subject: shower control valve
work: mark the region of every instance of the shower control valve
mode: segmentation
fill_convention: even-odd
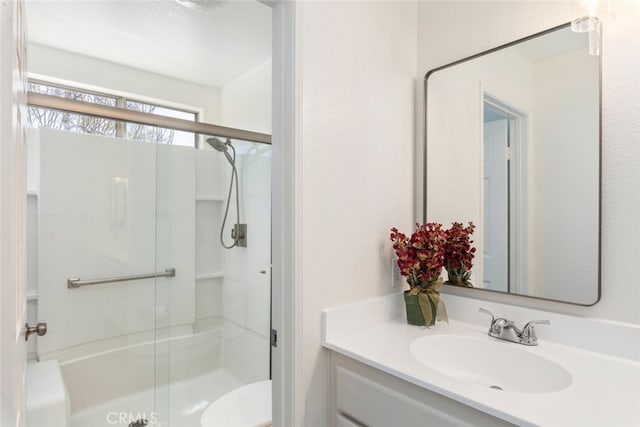
[[[237,242],[236,246],[241,247],[247,247],[247,224],[235,224],[233,229],[231,231],[231,236],[234,241]]]

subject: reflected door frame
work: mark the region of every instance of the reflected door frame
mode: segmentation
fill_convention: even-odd
[[[511,222],[509,218],[511,210],[509,206],[510,197],[509,172],[510,172],[509,119],[503,118],[487,121],[486,115],[483,121],[483,219],[482,223],[483,231],[482,258],[482,288],[505,292],[509,292],[509,275],[510,267],[509,244],[510,228]]]
[[[529,207],[533,196],[530,191],[530,176],[531,148],[528,142],[532,140],[528,124],[530,115],[483,89],[482,94],[482,109],[487,108],[506,119],[508,123],[508,141],[509,148],[507,154],[509,160],[508,175],[508,268],[508,281],[507,292],[526,295],[530,292],[533,284],[529,280],[530,262],[527,255],[530,251],[530,240]],[[482,186],[481,212],[485,212],[484,199],[484,186]],[[484,245],[485,234],[481,230],[480,245]],[[484,158],[482,158],[481,175],[484,180]],[[482,142],[484,139],[484,118],[482,128]],[[484,265],[479,273],[484,277]]]

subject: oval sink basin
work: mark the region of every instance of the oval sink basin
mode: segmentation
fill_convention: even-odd
[[[569,372],[559,365],[531,352],[520,349],[516,343],[495,341],[488,337],[480,338],[458,335],[433,335],[419,338],[413,341],[410,346],[411,355],[420,362],[441,373],[459,380],[498,390],[525,393],[547,393],[562,390],[571,384],[572,378]]]

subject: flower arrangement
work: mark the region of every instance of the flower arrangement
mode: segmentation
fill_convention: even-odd
[[[398,266],[402,275],[407,278],[410,289],[404,293],[407,310],[407,319],[409,324],[432,326],[436,320],[447,320],[446,311],[440,299],[438,289],[442,286],[443,282],[440,276],[444,264],[445,244],[446,234],[440,223],[428,223],[426,224],[416,224],[416,229],[410,237],[400,232],[396,227],[392,228],[390,238],[393,243],[393,247],[398,258]]]
[[[468,226],[464,227],[462,223],[454,222],[451,227],[445,231],[444,256],[444,266],[448,274],[448,279],[447,284],[459,286],[472,287],[472,285],[469,281],[472,266],[472,262],[477,248],[470,246],[473,241],[469,239],[475,228],[473,223],[469,221]]]
[[[398,259],[398,266],[402,275],[406,278],[411,290],[416,287],[427,288],[429,283],[439,279],[444,264],[445,232],[439,223],[429,223],[421,225],[416,223],[416,231],[409,237],[399,231],[395,227],[391,229],[391,240]]]

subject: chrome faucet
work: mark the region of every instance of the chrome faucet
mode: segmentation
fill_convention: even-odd
[[[530,321],[520,330],[513,322],[504,318],[496,318],[491,311],[481,308],[478,310],[491,316],[492,320],[489,328],[488,335],[492,337],[525,345],[534,346],[538,344],[537,338],[535,333],[534,324],[550,324],[550,320],[536,320]]]

